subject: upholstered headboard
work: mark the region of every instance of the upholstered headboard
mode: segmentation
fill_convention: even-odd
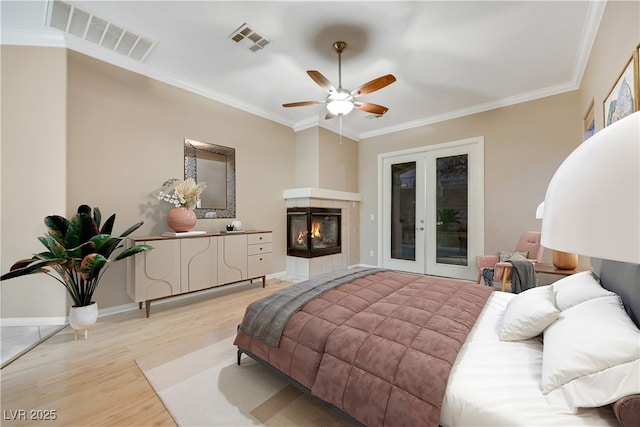
[[[598,276],[603,287],[619,295],[621,298],[627,312],[636,325],[640,328],[640,264],[634,264],[608,260],[596,259],[592,259],[594,271]]]

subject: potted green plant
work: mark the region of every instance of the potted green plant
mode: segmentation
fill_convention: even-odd
[[[140,252],[154,249],[149,245],[134,245],[125,249],[112,259],[110,258],[114,251],[122,247],[121,241],[144,223],[142,221],[132,226],[117,237],[111,235],[114,226],[116,215],[112,214],[101,227],[101,213],[98,207],[92,209],[89,205],[81,205],[74,216],[69,220],[61,216],[55,215],[47,216],[44,221],[48,232],[37,239],[46,247],[47,251],[36,254],[31,258],[18,261],[11,267],[9,272],[1,276],[0,281],[31,274],[43,273],[54,278],[66,288],[73,302],[69,315],[70,323],[77,339],[77,330],[84,330],[86,339],[87,329],[97,320],[97,304],[93,300],[93,295],[106,269],[110,263],[126,258]]]

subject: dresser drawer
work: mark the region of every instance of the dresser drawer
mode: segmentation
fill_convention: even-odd
[[[271,253],[272,251],[272,243],[262,243],[264,244],[260,244],[250,245],[248,247],[248,254],[249,256],[254,255],[265,253]]]
[[[271,243],[272,241],[272,233],[257,233],[253,234],[249,234],[247,235],[248,239],[248,244],[250,245],[264,243]]]
[[[272,265],[272,253],[266,253],[264,254],[254,255],[248,256],[248,274],[249,278],[253,278],[257,277],[264,276],[271,273]]]

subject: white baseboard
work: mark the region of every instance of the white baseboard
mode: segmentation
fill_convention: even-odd
[[[0,325],[5,326],[31,326],[54,325],[63,325],[68,324],[68,316],[62,317],[9,317],[0,319]],[[214,292],[231,287],[245,285],[248,280],[231,284],[212,288],[188,294],[178,295],[174,297],[164,299],[152,302],[154,305],[166,303]],[[98,318],[140,309],[138,303],[128,303],[122,305],[110,307],[98,310]],[[287,273],[283,271],[267,275],[267,280],[273,278],[286,277]]]
[[[360,263],[361,264],[357,264],[347,267],[350,268],[362,267],[365,268],[380,268],[379,266],[375,265],[364,264]]]
[[[68,323],[68,317],[9,317],[0,319],[0,326],[49,326],[64,325]]]

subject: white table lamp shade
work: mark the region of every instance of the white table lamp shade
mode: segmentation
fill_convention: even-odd
[[[540,203],[536,209],[536,219],[542,219],[544,215],[544,201]]]
[[[552,249],[594,257],[640,264],[640,111],[610,125],[597,133],[574,150],[560,166],[554,175],[548,187],[544,201],[541,242],[544,246]]]

